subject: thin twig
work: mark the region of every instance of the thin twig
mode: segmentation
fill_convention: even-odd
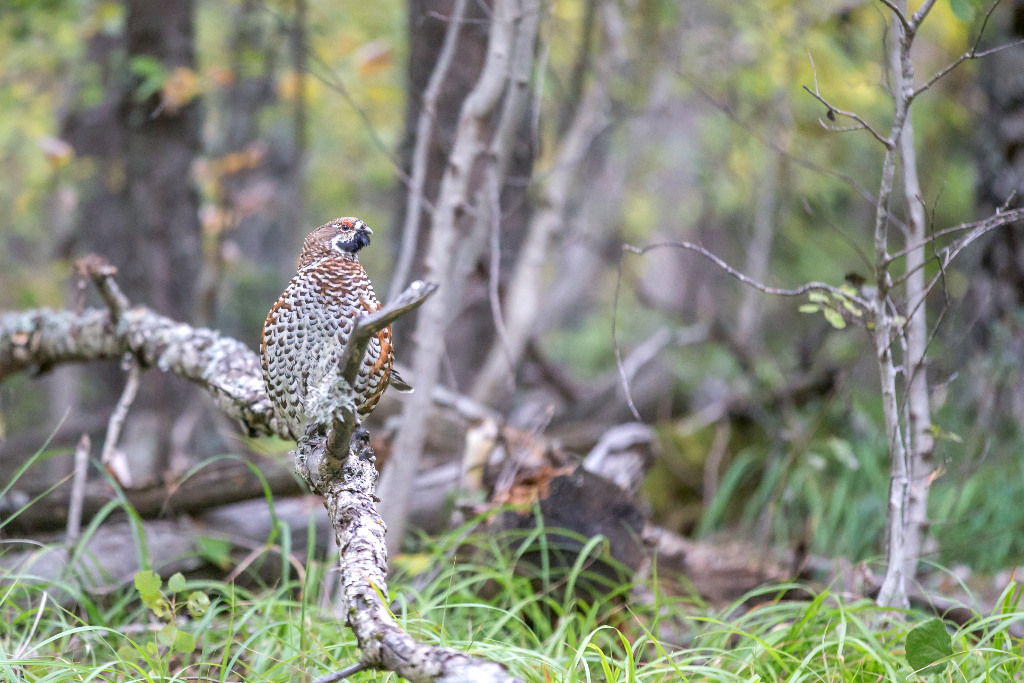
[[[628,378],[622,358],[621,348],[618,341],[617,332],[617,314],[622,278],[626,245],[623,245],[623,255],[619,260],[615,289],[614,291],[611,333],[617,369],[620,377],[620,381],[623,388],[627,404],[634,418],[639,422],[643,422],[632,396]]]
[[[691,88],[700,95],[711,105],[723,114],[744,134],[749,136],[766,148],[782,155],[788,160],[801,167],[815,173],[838,180],[852,188],[870,207],[877,207],[877,200],[873,193],[867,189],[853,177],[839,172],[831,168],[822,166],[785,149],[770,139],[766,139],[757,133],[750,121],[743,120],[728,106],[718,101],[701,87],[692,76],[678,72],[678,76]],[[896,225],[902,225],[899,217],[890,215],[889,220]]]
[[[350,676],[368,669],[369,667],[364,662],[358,662],[336,672],[317,678],[313,683],[335,683],[346,679]]]
[[[869,308],[869,302],[857,295],[851,294],[839,287],[816,281],[805,283],[795,288],[789,289],[772,287],[759,282],[732,267],[712,252],[700,245],[685,241],[668,241],[650,244],[644,247],[638,247],[627,244],[622,245],[623,251],[641,255],[645,254],[651,250],[668,247],[688,250],[696,252],[706,257],[731,276],[740,281],[765,293],[780,296],[800,296],[813,291],[821,291],[828,292],[842,298],[848,299],[863,308]]]
[[[914,33],[914,28],[910,23],[903,12],[890,0],[878,0],[883,4],[887,6],[898,19],[899,19],[907,33]]]
[[[1020,39],[979,52],[977,50],[977,46],[959,56],[958,58],[934,74],[929,80],[912,92],[911,98],[915,98],[925,91],[932,87],[935,83],[966,61],[976,59],[980,59],[1009,48],[1016,47],[1024,44],[1024,39]]]
[[[88,458],[91,446],[91,441],[87,433],[83,433],[77,445],[74,456],[74,472],[71,493],[68,508],[68,515],[66,529],[66,540],[69,547],[74,547],[77,543],[80,536],[82,515],[85,495],[85,487],[88,470]]]
[[[912,34],[916,32],[920,25],[924,20],[935,4],[936,0],[925,0],[916,12],[912,16],[910,21],[913,29]]]
[[[642,421],[631,394],[629,383],[617,335],[617,313],[621,287],[623,268],[626,253],[643,255],[653,250],[663,248],[675,248],[693,251],[703,255],[728,274],[743,283],[767,294],[782,296],[800,296],[813,291],[824,291],[855,303],[864,310],[872,310],[869,302],[859,296],[834,286],[819,282],[810,282],[793,289],[771,287],[757,281],[732,267],[716,255],[702,246],[686,241],[669,241],[650,244],[642,248],[627,244],[622,244],[622,254],[620,258],[613,301],[612,324],[612,338],[617,368],[628,406],[637,421]]]
[[[1024,207],[1001,213],[994,214],[985,219],[965,224],[935,233],[932,238],[923,241],[925,245],[939,235],[955,231],[969,230],[968,234],[962,236],[937,252],[924,263],[909,269],[893,281],[893,285],[902,283],[914,272],[924,267],[933,260],[939,262],[941,268],[945,268],[958,256],[961,251],[979,238],[991,231],[1019,220],[1024,220]],[[936,275],[926,291],[930,291],[939,275]],[[896,253],[901,255],[907,252],[909,248]]]
[[[873,267],[870,258],[857,242],[844,230],[840,227],[828,216],[820,216],[810,204],[806,197],[801,197],[802,204],[805,211],[810,217],[821,220],[837,237],[845,242],[854,252],[868,269]]]
[[[804,85],[803,88],[813,97],[826,106],[831,113],[849,118],[860,124],[857,126],[845,128],[832,126],[819,119],[819,123],[827,130],[834,132],[848,132],[863,129],[867,131],[887,148],[891,148],[893,144],[892,140],[883,136],[879,133],[865,120],[858,113],[845,111],[834,106],[818,93]]]
[[[79,274],[92,280],[105,303],[110,311],[111,321],[115,327],[119,326],[124,313],[130,306],[130,302],[120,289],[113,277],[118,273],[116,266],[111,265],[105,258],[96,254],[89,254],[77,260],[75,264],[75,269]]]
[[[129,410],[136,397],[139,388],[142,371],[141,365],[133,356],[128,359],[129,365],[124,389],[109,419],[101,456],[101,462],[105,467],[113,460],[120,433]]]
[[[894,260],[906,255],[910,251],[917,249],[930,243],[934,244],[937,239],[950,234],[967,230],[974,230],[990,223],[998,217],[1007,217],[1006,220],[985,230],[986,232],[996,227],[1019,220],[1024,220],[1024,208],[998,212],[984,219],[961,224],[933,232],[923,242],[909,245],[891,254],[889,259]],[[933,253],[933,258],[938,256],[939,252]]]

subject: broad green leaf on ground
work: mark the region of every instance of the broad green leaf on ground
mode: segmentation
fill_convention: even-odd
[[[952,655],[951,637],[948,633],[942,620],[934,618],[916,627],[907,634],[906,641],[906,653],[909,664],[917,671],[921,671],[927,668],[929,674],[940,673],[949,665],[948,661],[940,661]]]

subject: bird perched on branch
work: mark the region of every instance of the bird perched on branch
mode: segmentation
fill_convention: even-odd
[[[271,309],[264,324],[261,343],[262,370],[268,393],[277,411],[297,433],[310,424],[328,425],[334,411],[346,397],[348,387],[340,377],[339,361],[358,316],[381,309],[368,276],[358,260],[358,251],[370,243],[371,230],[360,218],[338,218],[317,228],[306,237],[297,272]],[[389,384],[399,390],[410,390],[393,369],[393,349],[390,327],[386,327],[371,338],[351,392],[355,411],[362,419],[372,411]]]

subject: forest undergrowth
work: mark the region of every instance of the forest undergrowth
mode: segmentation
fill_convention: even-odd
[[[529,682],[622,681],[1010,681],[1024,678],[1024,592],[1016,579],[1009,582],[993,609],[960,626],[939,621],[931,613],[882,611],[872,600],[805,584],[765,585],[728,605],[712,606],[685,592],[682,577],[659,575],[656,562],[649,576],[621,582],[593,569],[606,558],[602,538],[589,539],[569,567],[546,544],[542,526],[516,536],[487,534],[468,525],[437,539],[420,539],[396,559],[390,588],[391,610],[416,639],[503,662],[513,674]],[[315,558],[314,548],[301,550],[280,542],[254,560],[236,582],[138,572],[132,585],[121,585],[101,593],[84,591],[77,575],[50,582],[35,578],[31,561],[0,578],[0,681],[309,681],[357,661],[356,641],[333,607],[337,562]],[[260,582],[261,565],[280,563],[279,578],[271,585]],[[350,681],[394,680],[394,674],[361,672]],[[6,541],[1,552],[7,554],[25,547]]]

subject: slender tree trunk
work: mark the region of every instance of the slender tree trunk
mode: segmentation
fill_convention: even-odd
[[[906,283],[907,317],[905,362],[906,378],[906,431],[910,453],[910,463],[907,517],[906,552],[904,574],[909,581],[915,576],[927,525],[927,504],[933,469],[934,436],[930,416],[930,401],[926,355],[929,336],[926,311],[927,285],[924,265],[926,261],[926,235],[925,214],[918,175],[912,119],[908,116],[900,141],[902,162],[902,175],[907,213],[908,231],[906,241],[909,248],[906,265],[908,275]]]
[[[895,337],[899,331],[890,308],[890,297],[892,290],[889,248],[890,209],[905,124],[909,116],[910,101],[906,87],[911,86],[913,73],[909,58],[911,38],[893,12],[890,24],[889,53],[894,106],[894,119],[887,144],[877,202],[874,235],[875,274],[874,325],[872,333],[880,376],[882,400],[890,463],[890,486],[887,511],[886,572],[877,599],[880,605],[904,607],[908,605],[906,567],[913,560],[906,555],[907,512],[911,469],[900,416],[900,404],[898,399],[896,361],[894,357]],[[904,12],[907,3],[898,2]]]

